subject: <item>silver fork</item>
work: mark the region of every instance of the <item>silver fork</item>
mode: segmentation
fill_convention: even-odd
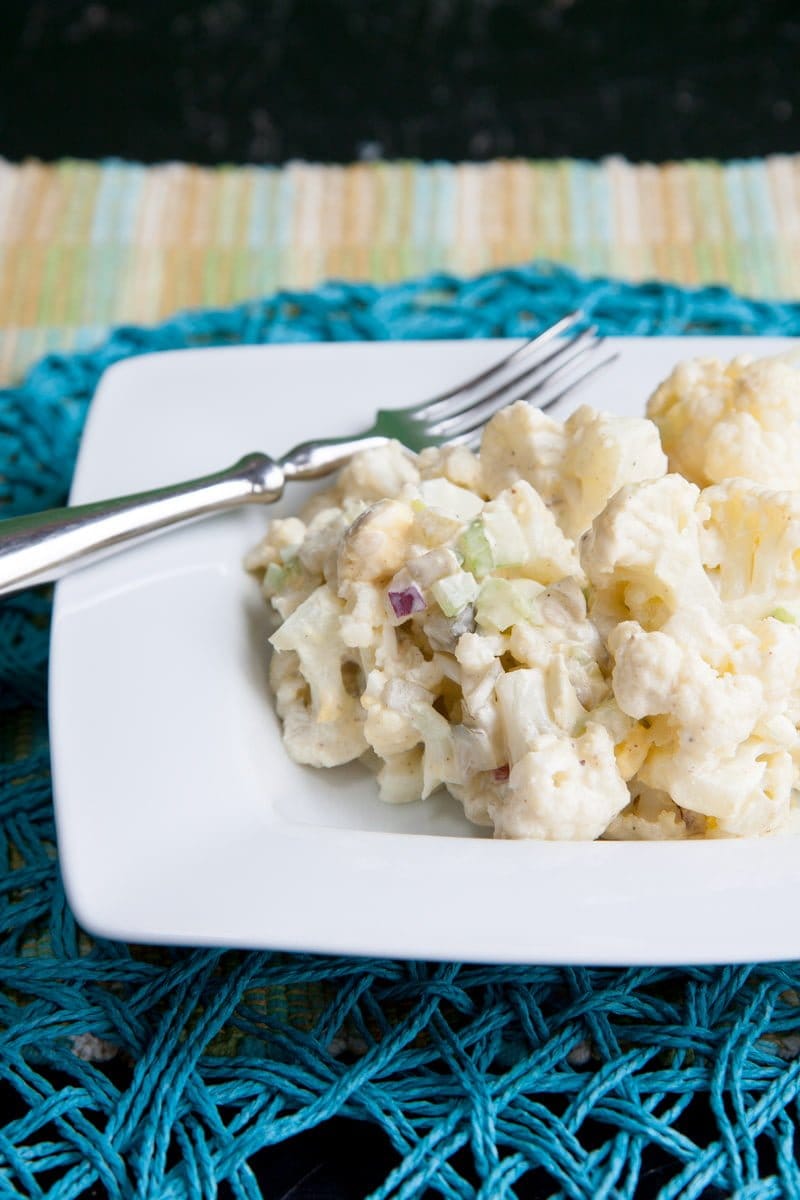
[[[579,323],[582,314],[574,312],[512,351],[493,365],[447,391],[424,402],[398,410],[378,410],[374,426],[354,438],[311,440],[293,448],[277,461],[262,453],[248,454],[228,469],[177,485],[78,506],[69,506],[0,521],[0,597],[55,579],[169,527],[244,504],[274,502],[281,497],[286,481],[315,479],[333,472],[360,450],[381,446],[395,438],[414,452],[431,445],[460,444],[476,448],[487,420],[504,405],[517,400],[535,401],[538,408],[550,408],[600,368],[614,360],[616,354],[597,355],[602,343],[595,326],[561,339]]]

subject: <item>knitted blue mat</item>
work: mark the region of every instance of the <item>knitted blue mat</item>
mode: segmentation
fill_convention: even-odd
[[[277,954],[155,949],[92,941],[76,928],[60,886],[52,818],[45,708],[49,597],[40,591],[0,602],[0,1023],[0,1192],[8,1196],[212,1197],[224,1180],[232,1196],[261,1196],[250,1161],[257,1152],[337,1115],[377,1123],[393,1143],[399,1163],[373,1195],[501,1198],[528,1195],[586,1198],[735,1196],[742,1200],[800,1196],[796,1150],[800,1089],[800,964],[678,969],[497,968]],[[154,329],[120,328],[92,353],[49,356],[18,387],[0,393],[0,510],[5,516],[63,502],[86,409],[102,370],[120,359],[155,350],[234,343],[519,335],[532,333],[578,305],[608,334],[800,334],[800,305],[749,301],[716,287],[696,291],[585,278],[546,263],[465,280],[442,276],[387,288],[331,283],[311,293],[279,295],[229,310],[185,313]]]

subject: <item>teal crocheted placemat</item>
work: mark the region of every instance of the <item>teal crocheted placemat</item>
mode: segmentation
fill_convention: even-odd
[[[0,1187],[2,1195],[212,1197],[223,1180],[237,1197],[260,1196],[249,1162],[258,1151],[339,1114],[379,1124],[397,1149],[398,1163],[375,1196],[499,1197],[536,1194],[584,1198],[736,1196],[748,1200],[800,1196],[795,1144],[800,1114],[800,964],[674,969],[501,968],[182,949],[160,950],[89,940],[74,924],[60,885],[52,815],[45,709],[49,597],[40,591],[0,602],[0,940]],[[283,341],[528,335],[578,305],[607,333],[800,334],[800,305],[749,301],[717,288],[698,290],[583,279],[568,270],[539,264],[466,281],[442,276],[386,288],[332,283],[309,294],[284,294],[229,310],[186,313],[154,329],[120,329],[92,353],[50,356],[33,369],[20,387],[0,393],[0,510],[5,516],[64,501],[84,416],[99,376],[110,363],[140,353],[191,346]]]

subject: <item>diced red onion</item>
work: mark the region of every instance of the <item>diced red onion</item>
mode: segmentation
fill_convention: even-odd
[[[504,782],[508,780],[510,772],[509,764],[506,763],[497,768],[492,771],[492,777],[495,782]]]
[[[389,590],[388,595],[395,617],[404,618],[423,610],[427,607],[423,594],[417,586],[413,584],[401,590]]]

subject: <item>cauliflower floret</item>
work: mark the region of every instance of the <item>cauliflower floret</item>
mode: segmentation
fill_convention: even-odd
[[[504,784],[499,784],[493,781],[491,774],[482,773],[472,776],[465,784],[449,783],[447,791],[463,805],[465,815],[470,822],[480,826],[491,827],[493,823],[490,813],[490,808],[494,807],[502,802]]]
[[[452,483],[449,479],[442,477],[435,477],[422,480],[415,491],[423,504],[462,524],[468,522],[480,512],[483,506],[483,500],[465,487]],[[408,496],[413,489],[406,489],[403,496]]]
[[[357,758],[366,748],[363,727],[363,715],[359,698],[348,692],[343,675],[343,665],[349,658],[349,652],[340,639],[338,627],[343,605],[327,585],[322,585],[286,619],[270,640],[275,650],[282,653],[273,657],[273,685],[278,693],[278,711],[284,722],[284,737],[290,753],[297,761],[319,766],[336,765]],[[290,696],[286,683],[288,672],[287,662],[296,666],[295,674],[300,677],[292,682],[293,691]],[[283,700],[275,680],[284,684]],[[288,651],[293,655],[288,660],[283,657]]]
[[[800,493],[773,491],[744,479],[733,479],[705,489],[701,494],[697,510],[701,519],[700,546],[704,564],[712,577],[732,619],[757,619],[785,606],[795,617],[800,616]]]
[[[409,751],[420,743],[420,734],[410,718],[408,704],[400,704],[392,695],[392,680],[386,672],[376,668],[369,673],[361,700],[365,712],[364,725],[364,735],[367,741],[382,759]],[[404,684],[407,695],[419,703],[432,703],[434,697],[419,685]]]
[[[584,706],[590,707],[599,702],[608,690],[601,666],[608,657],[597,629],[587,616],[584,596],[574,579],[568,577],[538,594],[525,617],[512,626],[508,635],[508,650],[519,665],[544,669],[555,653],[561,654],[565,659],[570,678]]]
[[[480,450],[480,467],[484,494],[492,497],[521,480],[526,480],[548,501],[557,491],[566,438],[563,424],[549,417],[538,409],[523,401],[519,401],[500,410],[487,424],[483,432]]]
[[[606,840],[678,840],[705,834],[706,824],[705,817],[685,812],[674,803],[668,794],[639,783],[631,790],[631,803],[613,819],[603,835]]]
[[[664,715],[674,717],[681,730],[683,740],[698,753],[707,746],[729,748],[744,740],[752,732],[763,706],[763,691],[759,679],[752,675],[718,674],[696,651],[686,649],[665,632],[646,632],[633,622],[626,622],[617,627],[609,638],[609,648],[615,660],[612,676],[613,692],[621,710],[636,719]]]
[[[680,807],[713,818],[718,834],[731,836],[756,836],[781,830],[789,820],[794,770],[791,754],[784,750],[776,750],[756,736],[740,744],[729,757],[685,761],[667,748],[653,751],[639,777],[651,787],[665,789]]]
[[[586,598],[579,579],[573,576],[566,576],[558,582],[551,585],[542,593],[539,606],[544,621],[551,627],[572,631],[577,628],[582,629],[586,623],[587,611]],[[587,640],[583,636],[578,640]]]
[[[619,417],[582,406],[563,425],[521,401],[495,415],[484,432],[480,456],[484,488],[491,497],[523,478],[537,490],[565,533],[572,538],[580,537],[612,496],[623,485],[664,476],[668,462],[662,450],[657,429],[649,420]]]
[[[463,781],[456,754],[453,725],[433,707],[438,697],[433,689],[444,679],[442,665],[422,663],[412,669],[398,656],[382,671],[371,671],[361,700],[366,711],[365,736],[380,757],[404,753],[422,744],[422,786],[418,796],[425,798],[440,785]]]
[[[319,721],[313,710],[308,682],[301,673],[296,652],[274,652],[270,664],[270,683],[276,699],[276,710],[282,722],[283,739],[289,754],[295,762],[320,767],[332,767],[359,758],[367,747],[362,730],[360,712],[357,701],[349,695],[338,715],[326,721]]]
[[[355,499],[368,503],[397,497],[407,485],[418,484],[420,476],[414,456],[398,441],[390,441],[387,445],[357,453],[341,471],[337,483],[337,491],[341,499]]]
[[[277,518],[270,521],[265,535],[261,541],[249,551],[244,560],[245,569],[257,574],[263,573],[270,564],[282,562],[285,555],[294,551],[302,544],[306,531],[305,522],[295,517]]]
[[[414,518],[411,540],[414,553],[420,555],[431,549],[439,548],[457,539],[463,527],[463,523],[439,509],[418,502],[418,495],[404,495],[404,499],[411,505]]]
[[[467,715],[477,720],[492,702],[495,685],[503,673],[499,659],[505,649],[505,639],[500,635],[482,635],[468,632],[461,636],[455,648],[456,659],[460,666],[460,679],[463,703]]]
[[[543,670],[522,668],[501,675],[496,682],[495,690],[506,735],[509,762],[514,763],[523,757],[540,735],[547,733],[560,734],[571,733],[586,720],[587,714],[578,699],[563,656],[556,653]]]
[[[557,501],[554,510],[564,531],[571,537],[577,538],[588,529],[611,497],[624,485],[660,478],[667,473],[667,459],[662,449],[657,429],[649,420],[619,417],[583,406],[568,418],[565,424],[567,442],[559,479],[563,499],[556,493]]]
[[[606,729],[612,739],[618,769],[622,778],[627,782],[632,780],[646,758],[652,744],[654,737],[650,723],[641,723],[622,711],[613,694],[605,693],[594,706],[589,706],[589,718],[593,723],[601,725]]]
[[[578,409],[563,426],[524,403],[499,412],[485,431],[480,460],[462,447],[427,450],[416,460],[397,445],[355,456],[335,487],[308,504],[301,517],[274,521],[247,562],[283,623],[272,638],[271,678],[289,752],[297,761],[325,767],[359,758],[375,767],[382,800],[404,804],[446,786],[474,823],[493,824],[496,836],[545,838],[749,836],[788,828],[792,789],[800,764],[800,468],[795,492],[776,492],[743,477],[699,488],[681,475],[668,474],[654,424]],[[753,439],[752,456],[769,453],[800,393],[797,374],[735,365],[695,374],[709,386],[722,373],[728,382],[711,400],[727,429],[716,446],[730,451],[734,428]],[[676,386],[651,402],[695,468],[715,461],[701,423],[689,434],[675,431],[691,405]],[[773,396],[750,395],[761,385],[773,387]]]
[[[606,729],[591,723],[580,737],[572,738],[546,733],[534,740],[528,752],[511,768],[507,789],[500,802],[488,806],[497,837],[579,840],[592,840],[601,836],[611,821],[630,802],[628,790],[616,767],[613,745]]]
[[[423,756],[421,747],[417,746],[404,752],[386,756],[378,772],[379,797],[385,804],[405,804],[419,800],[423,789]]]
[[[574,545],[563,534],[541,497],[527,481],[521,479],[496,495],[495,499],[484,506],[483,517],[491,536],[492,519],[502,514],[501,519],[512,513],[521,535],[518,561],[510,561],[517,556],[510,555],[508,561],[514,570],[545,584],[553,583],[567,576],[575,576],[582,580],[582,572]],[[508,537],[507,526],[502,531]]]
[[[319,510],[310,521],[307,527],[304,538],[297,552],[297,558],[306,570],[310,573],[324,578],[336,588],[336,569],[339,544],[342,536],[348,527],[360,514],[362,510],[361,506],[348,503],[344,508],[328,508]]]
[[[506,648],[506,642],[502,635],[482,635],[472,632],[466,632],[459,639],[455,652],[456,657],[463,670],[479,674],[494,664],[495,659],[503,654]]]
[[[460,724],[453,727],[454,741],[457,761],[464,777],[469,778],[481,773],[492,771],[507,765],[505,761],[505,749],[499,745],[499,740],[491,736],[492,731],[475,724]]]
[[[511,627],[508,637],[508,650],[517,663],[525,667],[544,669],[553,651],[553,642],[544,627],[532,624],[525,621],[521,621]]]
[[[400,569],[409,551],[413,514],[406,504],[393,500],[381,500],[365,510],[349,527],[341,540],[338,553],[337,572],[340,584],[347,581],[372,581],[382,578],[388,579]]]
[[[364,711],[364,736],[378,756],[385,759],[408,753],[432,735],[437,748],[426,746],[426,758],[421,760],[421,785],[417,798],[427,793],[440,783],[459,778],[459,772],[453,769],[453,728],[445,719],[446,736],[440,722],[444,719],[432,708],[438,696],[449,693],[455,701],[459,693],[452,677],[458,674],[451,655],[435,654],[428,661],[409,636],[401,635],[392,652],[375,655],[380,664],[369,670],[360,698]]]
[[[346,603],[346,610],[340,619],[340,636],[347,647],[368,651],[380,642],[380,632],[386,621],[386,614],[382,590],[370,583],[352,582],[342,588],[342,598]]]
[[[800,662],[800,638],[790,637],[783,657],[773,640],[780,622],[762,621],[761,637],[736,625],[718,631],[708,644],[719,668],[705,660],[696,638],[683,645],[676,637],[692,625],[682,616],[667,623],[662,631],[647,632],[633,622],[621,623],[609,638],[609,648],[615,660],[612,675],[613,694],[622,711],[635,719],[647,719],[653,741],[638,769],[637,782],[666,792],[680,808],[714,819],[718,833],[748,835],[769,832],[783,825],[788,816],[793,773],[792,752],[797,752],[798,736],[795,727],[781,716],[797,692]],[[776,668],[773,659],[785,657],[786,665]],[[727,639],[727,651],[720,654],[720,644]],[[736,673],[745,664],[751,673]]]
[[[645,628],[657,629],[684,604],[705,608],[714,615],[720,610],[719,597],[704,570],[699,541],[700,524],[696,511],[698,489],[676,474],[625,487],[614,496],[581,541],[581,563],[596,591],[589,612],[605,635],[619,622],[632,617]]]
[[[434,707],[419,703],[412,710],[412,720],[420,733],[423,746],[423,783],[422,798],[426,797],[442,784],[459,783],[464,782],[457,760],[452,725]]]
[[[418,458],[418,469],[422,480],[442,477],[454,484],[480,495],[482,490],[481,467],[479,458],[465,446],[442,446],[423,449]]]
[[[612,675],[612,684],[616,700],[622,712],[633,718],[638,719],[671,711],[681,675],[684,657],[681,647],[670,637],[660,632],[645,632],[636,622],[628,621],[617,626],[608,638],[608,647],[615,660]]]
[[[664,625],[663,630],[686,649],[695,651],[720,672],[729,669],[730,656],[734,647],[740,652],[744,641],[751,641],[752,635],[745,627],[723,624],[724,615],[718,608],[712,612],[706,607],[686,603],[674,613]]]
[[[791,490],[800,488],[800,372],[779,358],[756,360],[742,356],[727,364],[714,360],[700,360],[679,364],[649,399],[646,413],[657,424],[671,468],[702,487],[736,476]]]
[[[769,617],[754,625],[753,636],[758,640],[758,660],[753,669],[757,671],[763,690],[765,706],[772,717],[782,716],[793,726],[800,724],[800,627]]]

